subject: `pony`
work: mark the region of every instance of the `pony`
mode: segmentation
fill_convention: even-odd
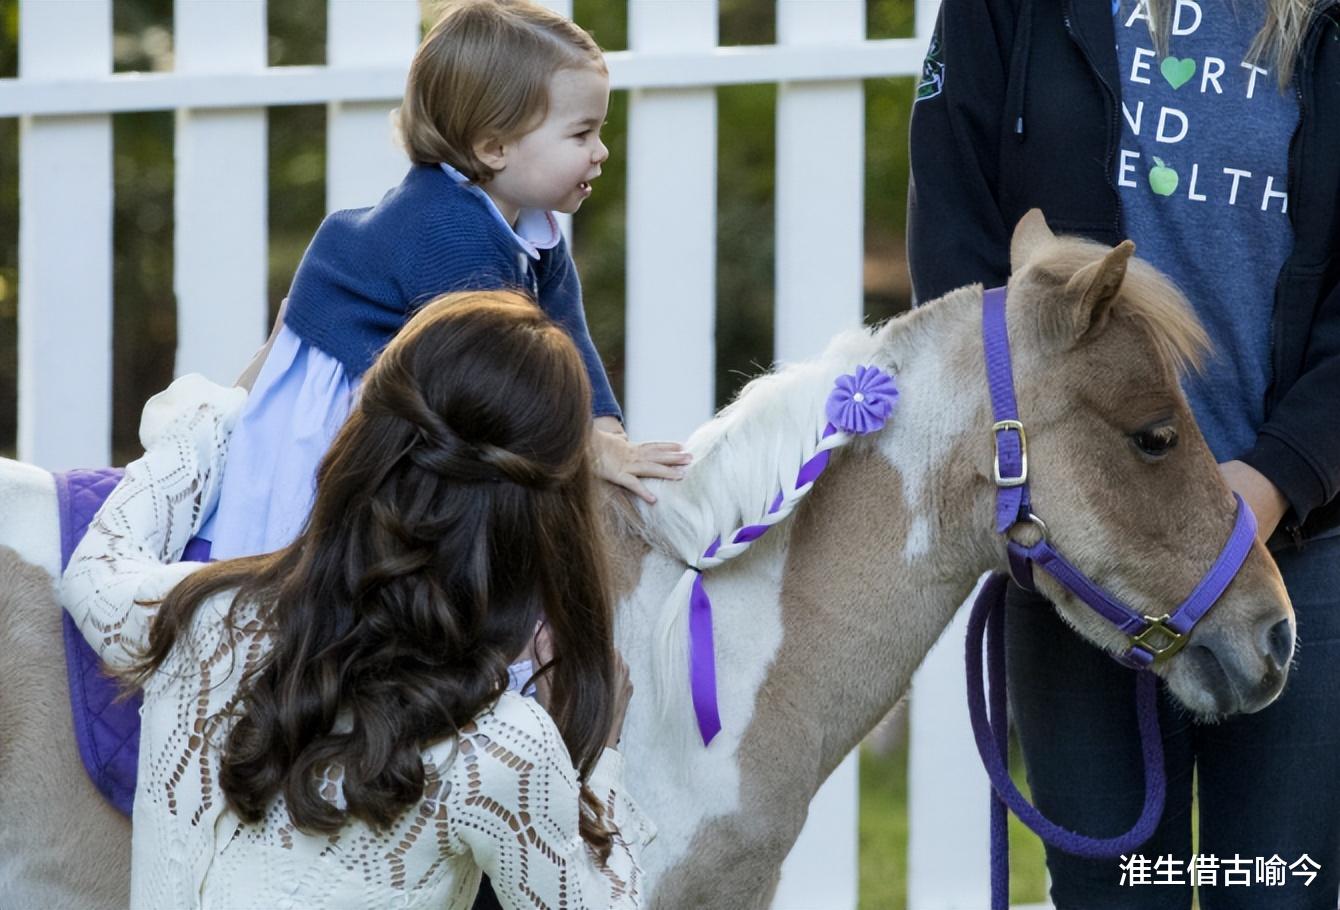
[[[980,328],[983,290],[974,284],[877,327],[842,333],[820,357],[763,374],[687,441],[695,459],[683,481],[657,484],[654,508],[607,491],[607,544],[615,565],[616,639],[637,689],[622,734],[628,788],[660,830],[643,855],[648,906],[659,908],[764,908],[771,904],[782,864],[802,827],[810,800],[829,774],[906,692],[913,672],[983,573],[1006,569],[1005,536],[995,532],[994,443]],[[1103,588],[1153,617],[1186,596],[1209,568],[1234,525],[1235,501],[1189,413],[1178,380],[1203,354],[1207,340],[1179,292],[1124,244],[1114,248],[1052,233],[1036,210],[1021,220],[1011,240],[1007,317],[1020,416],[1027,425],[1032,501],[1047,518],[1048,537]],[[72,749],[53,713],[65,710],[56,698],[17,703],[1,678],[0,809],[5,815],[0,884],[21,905],[40,892],[45,906],[124,906],[129,827],[121,820],[90,812],[84,775],[54,757]],[[1294,619],[1282,581],[1264,546],[1256,541],[1237,576],[1182,650],[1151,668],[1192,715],[1206,717],[1260,710],[1285,684]],[[836,377],[860,365],[874,365],[895,378],[901,397],[885,427],[834,450],[828,469],[786,519],[737,558],[705,572],[713,603],[720,733],[704,746],[689,698],[686,570],[713,540],[760,518],[815,450],[825,426],[824,403]],[[0,462],[0,543],[15,550],[0,556],[0,571],[41,580],[40,591],[0,582],[0,667],[59,663],[52,576],[56,534],[49,477],[31,467]],[[1077,634],[1114,653],[1131,643],[1041,572],[1035,582]],[[100,862],[121,874],[62,882],[12,858],[47,850],[54,870]],[[11,731],[40,721],[47,741],[13,749]],[[83,840],[66,842],[42,832],[77,817]],[[1153,453],[1144,443],[1154,429],[1177,443]],[[28,795],[14,792],[44,774],[52,785]],[[1024,522],[1007,532],[1027,543],[1038,527]],[[1289,654],[1275,645],[1285,625]]]

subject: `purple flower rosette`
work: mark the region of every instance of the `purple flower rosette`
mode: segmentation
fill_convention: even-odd
[[[899,397],[899,393],[892,377],[877,367],[858,366],[854,374],[846,374],[837,378],[825,405],[825,414],[830,423],[837,429],[850,434],[862,435],[878,431],[888,420]]]

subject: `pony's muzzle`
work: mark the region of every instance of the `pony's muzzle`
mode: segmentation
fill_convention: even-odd
[[[1294,632],[1291,620],[1270,617],[1257,622],[1247,648],[1217,630],[1200,635],[1185,651],[1184,657],[1202,695],[1197,704],[1188,706],[1202,713],[1220,716],[1239,713],[1253,713],[1269,705],[1283,688],[1294,647]]]

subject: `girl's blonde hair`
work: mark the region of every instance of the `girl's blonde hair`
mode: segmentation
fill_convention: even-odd
[[[475,143],[492,136],[508,142],[539,125],[548,111],[548,81],[561,69],[591,67],[606,72],[602,53],[590,35],[570,20],[527,0],[457,0],[446,5],[443,14],[419,47],[412,62],[403,103],[396,115],[397,130],[410,159],[419,164],[448,163],[474,182],[487,182],[495,172],[475,155]]]
[[[1247,60],[1266,67],[1274,73],[1281,91],[1288,90],[1307,30],[1318,6],[1318,0],[1256,0],[1264,9],[1264,21],[1248,53]],[[1168,36],[1171,32],[1176,0],[1147,0],[1150,31],[1157,51],[1162,56],[1168,54]]]

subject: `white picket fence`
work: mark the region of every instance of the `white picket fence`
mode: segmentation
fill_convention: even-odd
[[[176,110],[175,273],[179,341],[177,368],[229,380],[261,341],[266,329],[266,108],[322,102],[328,106],[327,208],[370,204],[402,176],[406,160],[389,139],[388,120],[420,33],[418,0],[328,0],[328,66],[267,68],[265,0],[175,0],[175,72],[111,75],[112,0],[20,0],[20,77],[0,82],[0,116],[22,117],[20,157],[19,458],[54,469],[107,463],[111,457],[112,113]],[[717,0],[628,0],[630,50],[608,54],[613,87],[628,91],[626,409],[635,437],[681,438],[711,414],[713,404],[717,86],[776,82],[776,357],[789,361],[815,354],[825,339],[862,319],[864,79],[918,74],[937,0],[917,0],[916,38],[867,41],[865,0],[778,0],[776,46],[719,47]],[[978,769],[964,713],[959,652],[962,630],[954,627],[917,677],[911,723],[909,905],[914,910],[978,909],[987,905],[985,777]],[[854,908],[857,900],[856,766],[850,758],[819,793],[805,831],[787,864],[776,906],[788,910]],[[558,11],[571,14],[571,0],[547,0]]]

